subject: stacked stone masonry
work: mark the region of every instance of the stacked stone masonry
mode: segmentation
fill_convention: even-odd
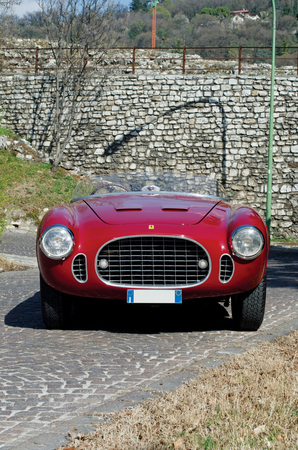
[[[86,86],[79,100],[74,133],[61,164],[65,169],[95,174],[131,171],[166,171],[193,172],[219,179],[225,186],[230,200],[247,204],[257,209],[264,218],[266,201],[270,79],[263,77],[224,75],[155,75],[120,75],[94,79]],[[277,237],[298,237],[298,217],[296,213],[298,202],[298,133],[297,129],[298,109],[298,77],[276,78],[275,94],[273,161],[272,233]],[[39,75],[33,76],[15,75],[1,77],[0,89],[2,101],[3,125],[32,141],[32,145],[50,155],[56,152],[51,144],[54,116],[54,81],[51,76]]]

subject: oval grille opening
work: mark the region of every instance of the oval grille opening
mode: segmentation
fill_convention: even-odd
[[[82,254],[78,254],[74,259],[72,265],[73,276],[74,276],[76,280],[82,283],[87,281],[87,275],[86,260],[86,256]]]
[[[227,283],[232,278],[234,270],[234,264],[232,258],[228,255],[226,254],[221,256],[220,261],[220,271],[219,278],[222,283]]]
[[[98,254],[96,264],[97,271],[99,278],[103,281],[113,285],[136,286],[156,286],[163,287],[174,286],[172,287],[195,285],[202,283],[208,277],[210,270],[209,258],[205,250],[198,244],[192,241],[186,239],[180,238],[156,236],[138,236],[140,237],[123,238],[112,241],[104,246]],[[199,266],[199,261],[203,259],[207,262],[207,266],[203,270]],[[108,261],[107,267],[103,268],[101,266],[104,260]]]

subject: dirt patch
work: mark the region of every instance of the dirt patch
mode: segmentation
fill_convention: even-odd
[[[28,182],[21,183],[16,186],[14,186],[11,188],[7,188],[7,191],[8,189],[10,195],[14,196],[23,197],[27,197],[29,193],[30,194],[35,194],[38,190],[38,186],[34,183],[30,181],[26,181]]]
[[[30,268],[30,267],[22,265],[17,264],[4,258],[0,255],[0,273],[2,272],[13,271],[17,271],[26,270]]]
[[[174,391],[134,408],[107,415],[108,423],[99,426],[93,434],[85,435],[71,432],[69,444],[59,449],[100,450],[193,450],[201,449],[210,450],[262,449],[269,448],[276,450],[297,449],[298,422],[298,330],[289,336],[280,338],[271,343],[263,343],[241,355],[233,356],[229,361],[219,368],[209,371]]]

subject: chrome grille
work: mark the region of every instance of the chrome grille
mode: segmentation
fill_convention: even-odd
[[[73,276],[74,276],[76,280],[82,283],[86,282],[87,280],[87,273],[86,260],[86,256],[83,254],[79,254],[73,259],[72,268]]]
[[[234,264],[232,259],[230,255],[226,254],[221,256],[220,261],[220,271],[219,278],[222,283],[226,283],[231,280],[234,270]]]
[[[108,243],[102,248],[98,254],[96,262],[97,273],[100,279],[108,284],[130,286],[180,287],[192,285],[197,285],[205,281],[209,274],[210,268],[209,258],[204,248],[195,242],[183,238],[179,238],[162,236],[140,236],[134,237],[116,239]],[[207,267],[203,269],[199,268],[199,261],[203,259],[207,262]]]

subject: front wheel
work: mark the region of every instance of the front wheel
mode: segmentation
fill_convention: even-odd
[[[70,316],[71,310],[71,302],[69,298],[64,294],[56,290],[50,286],[45,282],[40,275],[40,293],[42,316],[44,323],[48,329],[64,329],[67,325]]]
[[[265,310],[266,296],[266,274],[259,285],[254,289],[250,291],[232,296],[231,307],[232,305],[232,314],[234,323],[236,327],[239,331],[256,331],[261,326],[263,319]]]

